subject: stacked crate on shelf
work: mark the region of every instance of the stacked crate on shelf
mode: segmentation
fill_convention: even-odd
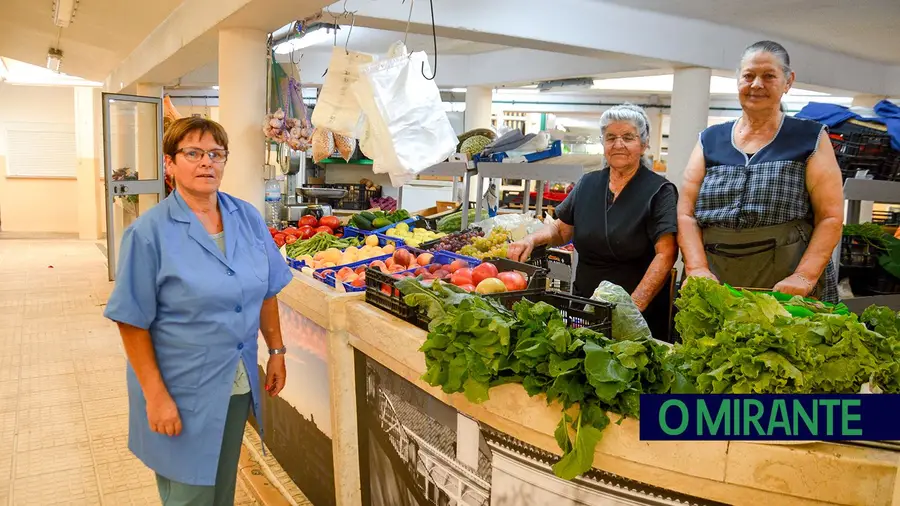
[[[893,181],[900,181],[900,152],[892,147],[890,135],[883,131],[855,123],[848,122],[833,129],[829,134],[844,179],[860,177],[878,180]]]

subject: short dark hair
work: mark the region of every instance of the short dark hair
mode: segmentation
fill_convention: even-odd
[[[178,149],[178,145],[191,133],[198,132],[201,136],[207,133],[211,134],[216,143],[220,145],[226,150],[228,149],[228,137],[226,132],[222,125],[216,122],[205,118],[192,116],[178,119],[171,123],[165,131],[163,141],[163,153],[174,158]]]
[[[785,77],[788,77],[792,71],[790,64],[790,57],[786,49],[780,44],[774,41],[764,40],[752,44],[745,49],[741,58],[741,63],[748,56],[754,53],[761,52],[770,53],[780,61]]]

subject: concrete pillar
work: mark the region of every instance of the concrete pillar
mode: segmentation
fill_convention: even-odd
[[[104,195],[99,190],[97,182],[102,173],[102,125],[101,92],[100,88],[74,87],[74,109],[77,163],[77,206],[79,239],[96,240],[100,238],[100,219],[98,201],[103,199]]]
[[[698,134],[707,127],[709,114],[709,91],[711,72],[709,68],[693,68],[675,69],[669,134],[667,165],[667,178],[680,187],[683,177],[684,171],[691,154],[698,141]]]
[[[221,190],[252,204],[262,213],[264,212],[264,190],[265,184],[263,166],[265,162],[264,137],[260,125],[266,113],[266,33],[258,30],[233,28],[219,30],[219,106],[220,122],[228,133],[230,153],[223,180]]]
[[[492,88],[480,86],[471,86],[466,89],[466,96],[465,127],[466,131],[478,128],[488,128],[491,126],[492,106]]]
[[[158,131],[158,118],[154,107],[150,104],[137,104],[135,137],[136,149],[136,168],[140,180],[149,180],[161,178],[159,166],[159,153],[162,148],[159,142]],[[157,98],[162,98],[163,89],[161,85],[138,83],[137,88],[137,95]],[[137,214],[141,215],[159,202],[159,195],[139,195]],[[163,114],[161,108],[157,114]]]
[[[663,110],[659,108],[649,108],[646,111],[650,121],[650,147],[647,153],[654,161],[659,161],[661,156],[661,152],[663,133]]]

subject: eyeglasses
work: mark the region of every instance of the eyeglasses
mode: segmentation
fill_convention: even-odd
[[[621,139],[625,144],[629,144],[638,141],[639,137],[633,134],[627,134],[620,136],[609,134],[604,137],[605,143],[610,144],[615,144],[617,140]]]
[[[204,155],[208,156],[211,163],[216,164],[223,164],[227,161],[229,153],[227,150],[217,149],[207,151],[197,148],[184,148],[176,150],[175,154],[181,153],[187,161],[194,163],[198,163],[203,159]]]

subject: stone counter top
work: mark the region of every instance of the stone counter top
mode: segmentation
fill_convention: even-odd
[[[595,454],[594,467],[634,480],[679,492],[735,505],[812,505],[833,504],[866,506],[900,504],[892,502],[898,467],[898,454],[888,450],[828,443],[792,444],[772,444],[718,441],[704,442],[652,442],[639,440],[639,422],[627,418],[620,425],[612,424],[606,429]],[[352,357],[336,352],[352,346],[435,397],[466,415],[533,446],[558,455],[560,451],[552,435],[559,420],[561,407],[556,404],[548,406],[541,395],[531,399],[520,385],[504,385],[490,390],[490,400],[480,405],[470,403],[461,395],[448,395],[419,379],[426,369],[424,355],[418,351],[426,336],[424,331],[364,302],[364,293],[341,293],[306,275],[295,273],[295,278],[279,297],[286,304],[330,331],[334,337],[331,350],[333,393],[334,413],[355,414],[352,397]],[[352,462],[353,439],[348,432],[344,442],[344,463]],[[335,420],[336,425],[355,424],[352,420]]]
[[[835,504],[868,506],[891,504],[897,467],[898,454],[887,450],[823,443],[788,445],[720,441],[704,442],[652,442],[639,440],[639,422],[627,418],[620,425],[612,424],[606,429],[595,455],[594,467],[631,479],[680,492],[732,504],[789,504],[794,505]],[[425,332],[361,301],[353,301],[346,305],[346,321],[350,344],[443,402],[479,421],[532,445],[555,454],[561,454],[552,434],[560,418],[560,404],[546,405],[542,395],[531,399],[520,385],[504,385],[490,390],[490,400],[480,405],[470,403],[460,394],[448,395],[419,379],[426,369],[424,355],[418,351],[426,336]]]

